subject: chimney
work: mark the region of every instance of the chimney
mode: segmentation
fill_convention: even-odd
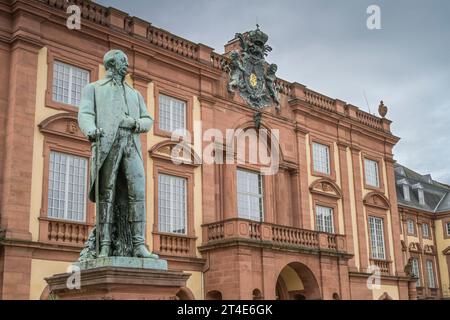
[[[224,50],[224,54],[228,56],[231,51],[235,50],[237,51],[241,51],[241,48],[240,44],[239,39],[235,38],[231,40],[226,44],[225,43]]]

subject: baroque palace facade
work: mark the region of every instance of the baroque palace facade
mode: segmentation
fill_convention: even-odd
[[[83,0],[70,1],[81,8],[81,30],[71,30],[66,26],[68,2],[61,0],[0,0],[0,78],[3,84],[0,89],[0,299],[48,299],[50,294],[44,278],[66,271],[77,258],[95,221],[95,206],[87,200],[90,145],[77,126],[77,110],[82,86],[104,76],[102,61],[104,53],[111,49],[122,49],[128,56],[130,64],[128,82],[142,94],[155,121],[153,128],[142,140],[147,183],[147,243],[150,249],[169,262],[169,269],[182,270],[190,274],[187,284],[177,295],[179,299],[405,299],[449,297],[450,235],[450,188],[396,164],[391,151],[399,139],[390,132],[390,120],[369,114],[346,102],[317,93],[302,85],[267,76],[278,92],[279,109],[273,106],[260,110],[258,122],[246,96],[229,92],[234,62],[232,51],[240,48],[238,37],[225,45],[225,55],[218,54],[206,45],[193,43],[118,10]],[[279,130],[279,171],[272,175],[260,175],[258,165],[245,162],[225,164],[203,164],[197,161],[210,142],[202,140],[202,133],[211,128],[218,129],[225,135],[226,128],[245,131],[259,126],[270,131]],[[185,128],[193,136],[187,158],[180,166],[171,162],[171,152],[177,143],[170,139],[172,130]],[[376,269],[380,272],[381,286],[369,287],[371,274]],[[266,37],[258,27],[257,38]]]

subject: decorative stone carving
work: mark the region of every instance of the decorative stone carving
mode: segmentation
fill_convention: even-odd
[[[235,38],[239,39],[242,50],[241,52],[233,51],[230,54],[230,62],[228,66],[230,77],[228,84],[228,92],[238,91],[241,97],[252,107],[259,109],[269,106],[275,103],[277,110],[279,110],[279,102],[278,89],[276,85],[276,78],[277,64],[267,64],[265,57],[272,48],[266,44],[268,37],[265,33],[261,31],[257,24],[257,29],[243,34],[237,33]]]
[[[77,115],[73,113],[59,113],[46,119],[39,124],[39,129],[42,133],[55,135],[59,136],[79,139],[84,141],[88,141],[78,129]]]
[[[363,202],[365,205],[383,209],[387,211],[390,207],[390,204],[388,199],[382,194],[377,192],[372,192],[368,194],[364,198]]]
[[[404,271],[406,275],[410,277],[414,277],[415,276],[412,269],[412,263],[413,259],[414,258],[410,257],[407,262],[407,263],[404,268]]]
[[[424,245],[423,252],[426,254],[434,254],[435,252],[434,246],[432,245]]]
[[[73,121],[68,121],[67,126],[67,132],[69,132],[71,134],[76,134],[78,131],[78,126],[77,122]]]
[[[383,101],[380,101],[380,104],[378,110],[379,115],[384,118],[386,115],[388,110],[387,106],[385,106]]]
[[[421,251],[421,247],[419,243],[415,242],[411,242],[409,245],[409,251],[412,252],[419,252]]]
[[[201,164],[201,160],[197,153],[193,149],[191,145],[185,142],[176,142],[167,140],[159,143],[152,147],[149,153],[151,157],[165,159],[165,160],[178,162],[180,164],[190,165],[197,166]]]
[[[340,189],[333,181],[323,178],[324,179],[319,179],[315,181],[311,184],[310,189],[311,193],[315,193],[335,198],[342,198],[342,193]]]

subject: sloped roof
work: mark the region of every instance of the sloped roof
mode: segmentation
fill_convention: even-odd
[[[425,175],[420,174],[400,164],[395,164],[395,175],[397,184],[396,189],[397,193],[398,203],[402,205],[434,213],[450,211],[450,186],[444,184],[433,180],[429,174]],[[422,190],[423,188],[425,204],[421,204],[419,201],[417,187],[419,183]],[[406,200],[404,196],[402,184],[407,184],[410,191],[410,199]],[[417,186],[414,189],[413,186]]]

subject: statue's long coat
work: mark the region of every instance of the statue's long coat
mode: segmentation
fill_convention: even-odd
[[[82,94],[78,117],[78,121],[80,129],[86,136],[97,128],[103,128],[104,134],[100,139],[100,169],[113,144],[120,123],[124,116],[124,110],[125,104],[123,96],[123,89],[115,84],[111,76],[107,75],[104,79],[89,84],[82,90]],[[146,105],[142,96],[139,92],[126,83],[124,83],[126,100],[128,106],[129,116],[138,120],[141,132],[147,132],[151,127],[154,121],[147,112]],[[96,160],[96,155],[95,144],[93,144],[91,162],[89,199],[95,202],[95,196],[94,187],[96,176],[95,166]],[[136,149],[142,160],[141,146],[139,133],[134,133],[133,138]]]

